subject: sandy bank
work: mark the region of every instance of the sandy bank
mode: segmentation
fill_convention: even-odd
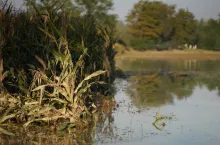
[[[169,60],[188,59],[205,60],[220,60],[220,52],[211,51],[199,50],[187,50],[189,51],[182,50],[184,51],[179,50],[161,51],[142,51],[128,50],[130,51],[126,51],[122,54],[118,54],[116,55],[116,59],[143,59],[160,60]]]

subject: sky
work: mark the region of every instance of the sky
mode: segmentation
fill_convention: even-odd
[[[217,18],[218,15],[220,11],[220,0],[159,0],[169,4],[174,4],[178,7],[176,8],[183,8],[187,9],[195,15],[198,19],[202,18],[206,19],[211,18]],[[111,13],[117,14],[120,20],[124,21],[126,16],[132,8],[134,4],[138,2],[140,0],[113,0],[114,2],[114,9]],[[10,0],[17,6],[15,7],[19,7],[22,5],[23,1],[24,0]],[[1,1],[3,0],[0,0]],[[92,0],[91,1],[92,3]]]

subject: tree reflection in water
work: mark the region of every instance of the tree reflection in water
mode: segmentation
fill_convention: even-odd
[[[195,88],[205,86],[211,91],[218,90],[220,96],[220,61],[200,60],[193,60],[178,60],[174,61],[170,60],[123,60],[119,61],[119,67],[127,74],[130,85],[131,86],[127,89],[127,93],[130,97],[134,104],[139,108],[154,107],[158,107],[163,106],[167,104],[173,104],[175,98],[181,100],[191,96]]]
[[[134,76],[129,79],[129,81],[131,84],[129,88],[128,87],[127,92],[131,98],[131,99],[136,106],[136,107],[140,108],[151,107],[159,107],[168,104],[172,104],[174,100],[174,96],[175,96],[180,100],[189,97],[192,93],[196,83],[194,79],[190,77],[186,76],[171,76],[149,75],[145,75],[143,76]]]

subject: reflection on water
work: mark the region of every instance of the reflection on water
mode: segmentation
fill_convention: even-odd
[[[170,86],[173,90],[169,90],[170,89],[166,88],[166,92],[168,92],[173,93],[178,97],[181,99],[183,96],[176,94],[175,92],[179,92],[181,91],[184,95],[184,91],[186,94],[185,98],[186,97],[190,95],[190,88],[192,94],[193,89],[196,86],[200,86],[204,85],[211,91],[217,89],[218,89],[220,93],[220,61],[203,61],[191,60],[169,61],[161,61],[159,60],[155,61],[133,60],[123,60],[119,61],[119,67],[126,72],[130,78],[136,77],[136,80],[148,81],[146,79],[142,79],[142,78],[144,74],[147,78],[148,77],[153,74],[157,74],[157,78],[160,80],[161,84],[163,83],[167,84],[162,86],[166,87]],[[134,79],[129,79],[130,83],[135,84]],[[160,88],[156,90],[159,91],[164,90],[161,86]],[[143,84],[139,86],[142,86],[144,89]],[[177,91],[172,92],[175,90]]]
[[[120,69],[125,71],[127,79],[119,79],[116,85],[119,88],[125,87],[116,94],[116,100],[122,103],[121,107],[113,114],[116,126],[122,130],[127,127],[132,131],[132,135],[128,138],[123,136],[121,141],[117,141],[116,144],[136,144],[140,145],[145,144],[152,144],[159,145],[163,144],[176,145],[176,144],[181,145],[189,144],[196,145],[207,145],[205,144],[219,145],[220,141],[220,116],[216,115],[219,113],[220,105],[220,61],[198,61],[194,60],[176,61],[165,61],[123,60],[118,63]],[[161,113],[164,117],[154,117]],[[119,130],[119,136],[123,135]],[[171,115],[173,119],[166,119],[170,117]]]
[[[193,92],[197,86],[201,88],[203,86],[207,87],[210,91],[218,90],[220,92],[220,76],[218,72],[208,73],[207,74],[201,73],[198,72],[195,76],[195,74],[187,73],[181,73],[169,74],[165,76],[161,76],[160,74],[153,75],[135,76],[130,77],[129,82],[131,84],[129,88],[127,88],[127,92],[131,99],[137,107],[158,107],[162,105],[172,104],[174,99],[177,98],[175,99],[181,100],[186,98],[192,96]],[[220,97],[220,93],[217,94],[219,94]]]
[[[133,102],[138,108],[147,107],[157,107],[168,104],[173,104],[174,96],[178,97],[176,98],[180,100],[181,100],[188,97],[192,94],[196,84],[196,81],[192,78],[194,77],[186,76],[174,76],[175,74],[173,75],[164,76],[154,75],[134,76],[129,79],[129,83],[131,83],[131,84],[129,88],[127,88],[127,92]]]
[[[147,72],[170,71],[182,71],[180,72],[187,71],[191,71],[208,72],[212,72],[216,71],[219,72],[220,70],[220,61],[213,61],[209,60],[205,61],[189,60],[166,60],[168,61],[160,60],[133,60],[127,59],[129,60],[118,60],[117,65],[119,68],[127,72],[128,71],[136,72],[137,73],[143,72]]]
[[[197,68],[197,60],[185,60],[184,63],[184,69],[187,70],[196,70]]]
[[[61,134],[56,132],[52,133],[51,129],[46,130],[38,129],[21,130],[14,128],[15,132],[18,130],[15,137],[0,136],[0,145],[10,144],[63,144],[67,145],[78,144],[98,144],[134,145],[143,145],[147,144],[152,145],[183,145],[187,144],[192,145],[219,145],[220,141],[220,118],[219,114],[220,106],[220,61],[198,61],[194,60],[166,61],[126,60],[122,60],[118,62],[118,67],[122,69],[125,74],[125,78],[121,79],[116,79],[115,84],[117,91],[115,99],[119,107],[105,108],[100,112],[93,115],[94,121],[86,128],[74,129],[75,134],[69,135],[66,133]]]

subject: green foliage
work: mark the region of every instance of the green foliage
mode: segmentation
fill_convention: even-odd
[[[155,49],[153,48],[154,46],[154,42],[150,40],[138,38],[135,38],[130,41],[132,42],[130,42],[132,47],[138,50],[144,50]]]
[[[214,50],[220,50],[220,21],[218,20],[211,19],[207,21],[202,20],[199,22],[198,31],[197,29],[198,41],[199,47],[203,49]]]
[[[2,91],[3,86],[2,82],[5,78],[5,76],[7,72],[4,73],[3,62],[3,49],[8,42],[8,39],[10,39],[14,32],[13,27],[14,20],[13,17],[12,10],[13,8],[11,4],[8,5],[8,1],[4,2],[6,3],[0,2],[0,91]]]
[[[181,9],[177,12],[174,5],[169,5],[164,3],[160,1],[154,1],[142,0],[135,4],[133,8],[127,17],[128,26],[131,34],[136,38],[133,39],[145,40],[140,42],[140,46],[133,44],[134,48],[140,50],[140,47],[144,50],[145,49],[149,49],[144,45],[146,45],[144,41],[148,40],[149,41],[153,41],[155,45],[155,48],[159,45],[170,42],[168,43],[175,48],[186,43],[191,44],[196,44],[196,33],[197,23],[192,13],[187,10]],[[164,47],[160,49],[168,49],[168,47]],[[133,40],[136,41],[138,40]]]
[[[92,2],[89,0],[74,0],[74,2],[70,0],[40,0],[40,2],[39,2],[36,0],[25,0],[25,5],[28,7],[29,11],[34,9],[33,5],[34,5],[39,9],[44,9],[45,7],[48,9],[55,9],[59,8],[59,11],[63,11],[68,12],[75,16],[79,16],[86,15],[93,16],[96,20],[97,22],[111,28],[108,30],[110,30],[115,27],[116,19],[116,15],[111,14],[107,13],[112,9],[113,5],[113,4],[112,0],[93,0]]]
[[[133,37],[129,31],[128,26],[121,21],[118,21],[116,24],[116,29],[115,27],[116,31],[115,34],[117,42],[125,46],[127,46],[131,45],[130,43],[133,38]]]
[[[59,8],[59,11],[63,11],[68,12],[75,16],[79,16],[81,11],[79,8],[74,5],[73,4],[71,0],[39,0],[41,1],[33,0],[24,0],[24,3],[27,8],[29,12],[31,12],[35,11],[35,7],[36,8],[39,10],[46,9],[44,8],[50,9],[54,9],[56,12]]]
[[[176,7],[173,5],[169,5],[160,1],[155,1],[141,0],[135,4],[133,8],[130,12],[127,17],[127,24],[123,24],[122,22],[118,22],[116,26],[116,36],[117,42],[125,46],[132,46],[134,49],[139,50],[158,49],[156,50],[179,49],[181,50],[186,48],[184,44],[195,46],[193,45],[197,45],[199,49],[215,50],[218,51],[220,50],[220,21],[218,18],[217,20],[211,19],[205,21],[203,20],[199,21],[195,19],[194,15],[186,9],[182,9],[176,10]]]
[[[173,14],[175,9],[175,6],[170,6],[162,2],[156,1],[150,2],[152,1],[145,1],[141,0],[141,1],[134,5],[134,7],[130,13],[127,17],[127,21],[133,35],[139,37],[144,37],[150,39],[156,39],[160,38],[160,36],[166,33],[165,31],[166,28],[166,32],[168,29],[165,27],[169,27],[168,26],[166,23],[170,18]]]
[[[171,48],[173,46],[169,43],[171,42],[165,42],[163,43],[159,43],[154,46],[154,48],[155,48],[159,51],[167,50]]]
[[[160,42],[156,43],[152,40],[144,39],[137,38],[133,38],[130,43],[131,43],[131,46],[137,50],[142,50],[140,51],[147,50],[151,50],[155,49],[159,51],[168,50],[171,46],[171,44],[169,42],[159,43]]]
[[[115,25],[116,21],[116,15],[110,14],[107,13],[112,9],[113,5],[113,4],[112,0],[93,0],[91,3],[91,0],[75,0],[77,6],[81,9],[83,13],[86,13],[87,15],[91,15],[97,18],[98,22],[103,24],[108,25],[112,27]]]
[[[175,29],[172,39],[172,41],[176,42],[178,45],[183,44],[195,44],[196,37],[196,33],[197,23],[195,19],[193,14],[190,12],[183,9],[180,9],[173,19],[173,23],[172,23],[174,31]]]

